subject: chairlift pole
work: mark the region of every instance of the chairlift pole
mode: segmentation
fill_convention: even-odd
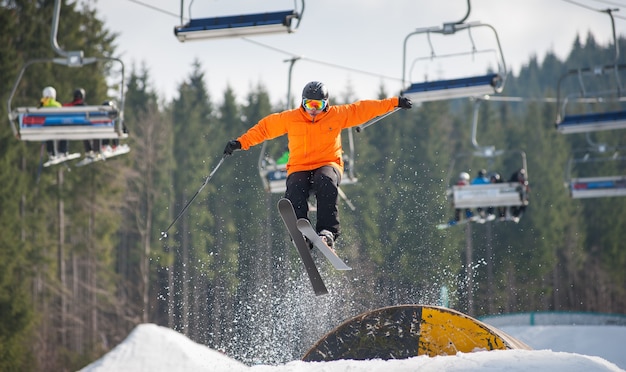
[[[59,55],[64,57],[68,57],[68,53],[62,50],[58,44],[57,38],[59,22],[61,6],[61,0],[55,0],[53,15],[52,20],[52,25],[50,39],[51,45],[53,50]]]
[[[286,62],[290,62],[288,73],[288,83],[287,96],[286,109],[288,109],[292,108],[291,90],[292,74],[294,64],[302,57],[293,57],[293,58],[283,61]]]
[[[467,223],[465,229],[466,245],[465,256],[466,266],[465,270],[466,276],[466,289],[467,311],[468,315],[473,316],[474,314],[474,271],[473,267],[474,263],[472,262],[473,258],[473,250],[472,233],[471,224]]]
[[[617,66],[619,57],[619,46],[617,42],[617,39],[615,26],[615,22],[613,14],[614,11],[619,11],[619,8],[613,9],[608,8],[602,12],[606,12],[609,16],[611,20],[612,31],[612,35],[614,44],[615,55],[615,59],[614,61],[616,66]]]
[[[486,265],[487,273],[487,299],[488,303],[487,307],[490,314],[496,314],[496,309],[494,295],[494,257],[493,250],[494,246],[493,241],[493,225],[490,221],[486,225],[486,251],[487,261]]]
[[[183,25],[184,19],[183,21],[184,4],[184,0],[181,0],[180,11],[180,24]]]
[[[466,21],[469,16],[471,12],[471,5],[470,0],[467,0],[467,12],[463,19],[459,20],[461,21],[456,22],[456,24],[462,24]]]
[[[477,151],[481,156],[488,157],[492,157],[498,154],[496,151],[495,146],[480,146],[477,141],[477,135],[478,117],[480,108],[480,104],[483,100],[480,98],[476,98],[474,102],[472,124],[472,129],[471,140],[472,144]]]
[[[619,11],[619,9],[613,9],[609,8],[604,11],[608,14],[611,20],[612,31],[612,35],[614,44],[615,57],[614,62],[614,69],[615,77],[617,84],[617,89],[618,97],[620,97],[622,88],[621,87],[621,83],[618,71],[619,55],[619,46],[616,33],[614,16],[613,13],[615,11]]]
[[[95,62],[97,60],[94,58],[90,58],[89,61],[83,61],[84,55],[83,50],[77,51],[65,51],[59,46],[57,38],[61,7],[62,0],[55,0],[51,29],[50,40],[51,46],[55,53],[62,57],[66,59],[65,64],[70,67],[78,67],[86,64]]]
[[[476,139],[477,135],[477,130],[478,114],[480,109],[480,105],[482,101],[480,99],[476,99],[474,102],[473,112],[472,127],[472,136],[471,140],[473,145],[475,149],[480,150],[482,149],[478,144]]]

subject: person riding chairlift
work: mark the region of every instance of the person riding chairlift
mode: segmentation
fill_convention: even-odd
[[[63,156],[67,156],[68,150],[68,140],[62,140],[56,141],[52,140],[48,140],[46,143],[46,148],[50,161],[53,161]],[[39,107],[55,107],[59,108],[63,105],[56,100],[56,90],[53,86],[48,86],[43,89],[42,93],[42,97],[40,101]]]

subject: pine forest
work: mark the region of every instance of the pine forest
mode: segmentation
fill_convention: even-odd
[[[517,75],[509,75],[502,95],[525,100],[445,100],[425,103],[393,115],[359,133],[354,132],[354,170],[359,182],[342,187],[349,200],[339,203],[343,233],[337,249],[354,270],[346,272],[335,271],[320,257],[316,258],[330,293],[316,298],[275,206],[282,195],[266,192],[258,173],[260,156],[280,157],[287,139],[269,141],[263,155],[260,146],[230,155],[163,240],[160,234],[188,202],[220,160],[227,141],[240,135],[262,118],[285,107],[260,84],[243,93],[228,89],[219,97],[209,96],[210,76],[204,74],[201,60],[192,65],[171,102],[165,102],[151,86],[150,63],[127,70],[124,113],[130,154],[81,168],[41,167],[45,144],[17,140],[9,124],[6,102],[21,68],[31,59],[55,57],[48,43],[53,1],[0,0],[0,116],[0,181],[0,371],[65,371],[80,369],[114,348],[139,323],[153,323],[168,327],[245,363],[279,363],[298,359],[318,338],[344,320],[365,311],[397,304],[445,305],[473,316],[534,311],[575,311],[625,314],[626,306],[626,197],[573,199],[564,184],[570,172],[598,171],[624,175],[626,164],[616,149],[611,161],[588,165],[571,162],[589,152],[590,144],[604,143],[613,150],[626,143],[626,129],[597,132],[591,136],[559,134],[554,125],[559,109],[554,101],[560,76],[572,69],[604,65],[614,57],[614,45],[599,45],[591,34],[572,39],[571,52],[564,61],[550,54],[530,58]],[[498,172],[506,179],[521,166],[520,154],[525,154],[530,189],[529,204],[519,223],[491,222],[439,230],[436,226],[454,216],[445,192],[460,170],[474,175],[480,168]],[[13,106],[36,106],[45,85],[55,85],[63,102],[79,83],[94,105],[112,98],[110,76],[116,73],[114,63],[96,63],[77,69],[51,64],[33,65],[24,76],[13,100]],[[116,39],[91,6],[63,0],[59,38],[67,50],[82,50],[89,56],[116,57]],[[471,156],[474,137],[482,145],[491,145],[505,154],[488,162]],[[332,104],[350,103],[361,98],[347,86],[344,92],[331,92]],[[398,95],[381,84],[380,99]],[[82,152],[82,141],[71,141],[72,152]],[[477,133],[472,132],[473,115],[477,114]],[[620,50],[626,50],[626,40],[619,38]],[[566,87],[576,91],[575,78]]]

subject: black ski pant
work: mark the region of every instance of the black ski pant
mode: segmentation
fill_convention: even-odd
[[[315,226],[316,231],[327,230],[333,233],[336,239],[340,234],[340,225],[338,215],[338,189],[341,178],[339,171],[335,167],[329,166],[324,166],[315,170],[295,172],[289,175],[286,181],[286,188],[285,197],[290,200],[293,205],[297,218],[308,218],[308,199],[310,194],[315,194],[317,201],[317,218]]]
[[[53,155],[63,154],[67,152],[68,152],[68,141],[66,140],[60,140],[56,142],[52,140],[48,140],[47,142],[46,140],[46,147],[48,154]]]

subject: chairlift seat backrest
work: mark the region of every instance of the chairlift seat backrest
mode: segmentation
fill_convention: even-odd
[[[174,32],[179,41],[183,42],[187,40],[224,37],[241,36],[256,34],[284,32],[293,32],[291,25],[293,19],[299,17],[297,12],[291,10],[266,13],[242,15],[209,18],[193,19],[184,26],[176,27]]]
[[[452,200],[453,207],[456,209],[468,208],[522,206],[528,204],[528,198],[521,184],[516,182],[506,182],[504,183],[482,184],[463,186],[452,186],[450,195]]]
[[[572,198],[592,198],[603,197],[626,196],[626,175],[619,176],[599,177],[577,178],[572,179],[569,186]]]
[[[285,165],[272,165],[263,170],[263,174],[265,175],[267,191],[274,193],[284,193],[286,189],[287,170]],[[341,185],[355,184],[358,179],[349,177],[346,173],[341,180]]]
[[[115,107],[109,106],[69,106],[71,107],[52,108],[24,107],[15,109],[18,118],[20,139],[26,141],[39,141],[63,139],[70,140],[97,139],[117,138],[126,137],[126,134],[119,134],[115,124],[119,117],[119,112]]]
[[[401,94],[408,97],[413,101],[418,102],[431,101],[458,98],[479,96],[501,92],[503,80],[499,74],[488,74],[488,75],[455,79],[435,81],[430,82],[414,83]]]
[[[557,124],[557,129],[559,132],[564,134],[589,132],[607,130],[622,129],[626,128],[626,111],[618,111],[614,112],[609,112],[575,115],[565,116],[561,122]]]

